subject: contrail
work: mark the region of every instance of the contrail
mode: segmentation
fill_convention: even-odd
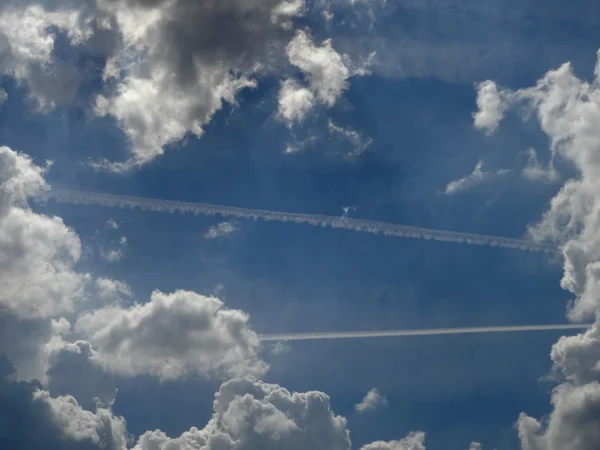
[[[202,215],[230,217],[245,219],[285,222],[290,222],[315,226],[328,227],[400,237],[452,242],[465,244],[508,248],[526,251],[550,253],[558,253],[558,248],[554,246],[525,240],[478,234],[457,232],[424,228],[359,219],[315,214],[306,214],[243,208],[211,204],[187,202],[88,192],[54,189],[46,193],[45,198],[51,198],[58,202],[80,205],[95,205],[107,207],[138,209],[146,211]]]
[[[260,341],[288,341],[311,340],[340,339],[358,339],[373,338],[396,337],[452,335],[465,334],[500,333],[521,332],[547,331],[558,330],[580,330],[587,329],[593,325],[589,324],[559,324],[557,325],[536,325],[514,326],[498,326],[459,328],[414,329],[375,331],[329,332],[290,333],[274,334],[263,334],[259,335]]]

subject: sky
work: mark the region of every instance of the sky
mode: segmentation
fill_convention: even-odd
[[[591,450],[600,448],[600,133],[600,6],[593,1],[331,0],[0,0],[0,447],[25,449],[138,450],[494,450]],[[583,324],[581,329],[318,340],[261,340],[261,335]],[[495,245],[513,238],[522,249]]]

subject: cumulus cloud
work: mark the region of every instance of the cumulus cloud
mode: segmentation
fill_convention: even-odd
[[[106,76],[116,75],[117,87],[113,93],[98,97],[96,107],[98,114],[115,116],[131,141],[133,159],[124,165],[112,165],[116,169],[125,168],[133,164],[142,164],[161,154],[166,146],[177,142],[190,133],[199,137],[203,132],[203,127],[222,106],[223,102],[235,103],[236,95],[241,89],[256,87],[255,75],[268,65],[272,54],[286,37],[291,20],[302,13],[304,5],[302,0],[270,0],[250,1],[238,0],[191,2],[185,0],[167,1],[130,0],[122,2],[106,0],[108,7],[117,18],[122,33],[123,47],[111,60]]]
[[[112,450],[126,450],[127,441],[125,420],[121,417],[115,417],[109,409],[99,408],[95,413],[82,409],[75,399],[70,396],[51,397],[47,391],[39,390],[33,394],[33,402],[44,405],[52,421],[67,439],[79,442],[83,441],[92,444],[88,447]]]
[[[304,72],[309,78],[309,85],[319,100],[329,106],[333,106],[340,95],[347,87],[347,80],[351,73],[344,63],[343,58],[333,49],[331,40],[324,41],[321,46],[317,46],[309,35],[303,31],[298,31],[287,47],[287,53],[290,63]]]
[[[70,103],[75,97],[84,78],[80,68],[71,63],[55,58],[54,52],[57,32],[63,33],[71,46],[78,46],[88,42],[104,26],[110,26],[105,21],[96,20],[100,16],[89,15],[84,1],[77,7],[71,4],[66,8],[47,9],[42,5],[23,2],[9,4],[0,8],[0,71],[5,74],[27,84],[30,94],[40,108],[52,108],[57,105]]]
[[[233,234],[237,229],[236,225],[230,222],[222,222],[218,224],[209,228],[205,235],[205,239],[215,239],[221,237],[227,236]]]
[[[314,107],[315,101],[315,96],[311,90],[302,86],[296,81],[292,79],[288,79],[283,82],[279,92],[278,107],[278,111],[281,118],[290,123],[296,121],[302,121],[307,113]]]
[[[260,345],[258,335],[248,327],[248,315],[239,310],[227,309],[219,299],[200,295],[193,292],[180,291],[170,294],[154,291],[148,303],[129,308],[109,307],[80,314],[75,328],[85,336],[97,351],[96,360],[105,368],[126,376],[151,374],[163,379],[173,379],[195,374],[206,376],[231,376],[249,374],[263,375],[268,367],[258,356]]]
[[[75,232],[66,226],[60,218],[41,215],[30,210],[27,205],[27,197],[37,194],[47,188],[42,176],[42,169],[33,165],[29,158],[6,147],[0,147],[0,306],[13,314],[26,318],[56,317],[73,310],[74,302],[82,297],[88,276],[75,271],[74,267],[81,255],[81,244]]]
[[[99,277],[94,282],[96,293],[96,297],[100,300],[107,303],[118,303],[126,299],[131,298],[133,294],[129,285],[125,282],[104,277]]]
[[[597,63],[593,82],[589,83],[576,77],[570,64],[566,63],[557,69],[550,71],[533,87],[507,93],[513,100],[514,105],[521,105],[536,114],[542,129],[550,139],[552,158],[563,158],[578,171],[575,177],[567,181],[552,200],[549,208],[539,223],[530,230],[532,236],[539,240],[548,239],[562,244],[564,260],[564,273],[561,286],[576,297],[569,309],[570,319],[595,318],[596,325],[581,335],[561,338],[553,347],[551,356],[557,370],[564,376],[565,382],[554,389],[552,397],[553,411],[544,423],[522,413],[518,423],[519,433],[524,450],[555,450],[566,448],[577,450],[600,448],[600,415],[600,351],[598,328],[600,317],[600,235],[600,159],[597,154],[600,143],[600,130],[597,125],[600,121],[600,63]]]
[[[424,440],[425,442],[425,433],[421,432],[415,432],[410,434],[404,439],[397,441],[390,441],[386,442],[382,441],[378,441],[362,446],[360,450],[425,450]]]
[[[489,133],[494,132],[502,119],[507,108],[508,110],[510,97],[506,91],[498,90],[497,85],[491,81],[486,81],[481,83],[477,87],[477,102],[478,110],[474,115],[474,123],[476,127],[486,130]]]
[[[112,374],[105,371],[95,360],[95,351],[87,341],[77,341],[73,343],[65,343],[51,352],[49,359],[49,367],[46,374],[47,378],[46,387],[53,396],[69,395],[75,398],[81,407],[87,410],[94,410],[97,405],[108,406],[113,404],[117,392],[114,378]]]
[[[350,450],[351,445],[345,419],[334,414],[331,409],[329,397],[321,392],[292,393],[278,385],[265,383],[252,378],[237,378],[224,383],[215,397],[212,418],[203,429],[193,428],[176,438],[170,438],[159,430],[148,432],[141,436],[133,450],[182,450],[186,449],[221,450],[252,450],[256,449],[271,450],[283,449],[298,450],[310,449],[317,450]]]
[[[126,446],[125,423],[123,418],[114,416],[109,409],[101,408],[94,412],[83,410],[71,396],[53,398],[35,382],[17,382],[10,379],[10,367],[0,361],[0,424],[0,440],[2,447],[25,450],[51,449],[72,450],[124,450]]]
[[[387,405],[387,399],[379,393],[379,391],[375,388],[369,390],[363,399],[359,403],[355,405],[355,408],[358,413],[363,413],[376,410],[383,406]]]

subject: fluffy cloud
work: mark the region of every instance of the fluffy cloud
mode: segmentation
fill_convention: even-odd
[[[99,408],[95,413],[82,409],[74,398],[70,396],[51,397],[49,393],[39,389],[33,395],[33,403],[39,403],[45,406],[51,420],[59,429],[65,438],[78,442],[89,442],[88,448],[100,448],[108,450],[126,450],[126,427],[124,419],[120,417],[115,417],[109,409]]]
[[[133,149],[133,159],[128,164],[141,164],[163,153],[165,145],[176,143],[189,133],[200,136],[204,126],[222,106],[223,100],[233,104],[239,90],[256,86],[254,76],[267,66],[288,32],[291,20],[302,13],[304,5],[302,0],[237,0],[190,2],[186,0],[164,1],[131,0],[122,2],[106,0],[107,8],[114,13],[121,28],[124,46],[111,60],[105,76],[116,76],[117,86],[113,94],[98,97],[97,112],[101,115],[111,115],[117,119],[130,139]],[[119,169],[126,166],[112,166]]]
[[[129,286],[125,282],[102,277],[95,279],[96,298],[108,303],[118,303],[123,300],[132,297],[133,294]]]
[[[310,36],[302,31],[298,31],[292,41],[288,44],[287,53],[290,63],[304,72],[309,78],[309,86],[320,101],[330,106],[334,105],[338,97],[347,87],[347,83],[350,73],[341,56],[333,48],[330,40],[324,41],[321,46],[315,45]]]
[[[292,79],[285,80],[282,84],[279,94],[279,116],[289,122],[302,120],[307,112],[312,109],[317,102],[330,106],[334,105],[338,98],[347,87],[351,73],[340,54],[333,49],[331,40],[324,41],[321,46],[317,46],[313,41],[310,35],[303,31],[298,31],[288,45],[286,50],[289,61],[292,65],[297,67],[308,76],[308,87],[303,87],[296,81]]]
[[[518,425],[519,435],[521,439],[523,450],[559,450],[563,449],[576,450],[586,450],[600,448],[600,428],[598,424],[600,420],[600,383],[594,382],[581,386],[561,385],[554,391],[552,401],[554,409],[550,417],[547,427],[543,428],[541,423],[535,419],[523,414],[519,418]]]
[[[279,114],[281,118],[290,123],[296,121],[302,121],[307,112],[313,108],[315,103],[315,96],[311,90],[302,86],[295,80],[289,79],[283,82],[279,93],[278,106]]]
[[[36,382],[17,382],[10,379],[12,375],[10,365],[0,357],[0,424],[0,442],[3,448],[10,448],[26,450],[36,450],[42,448],[52,450],[125,450],[125,423],[123,419],[115,416],[107,408],[99,408],[96,412],[84,411],[73,398],[68,396],[53,398]]]
[[[351,446],[345,418],[336,415],[331,411],[329,397],[322,392],[292,393],[278,385],[264,383],[251,378],[237,378],[224,383],[215,397],[213,416],[204,429],[192,428],[177,438],[171,439],[159,430],[145,433],[139,439],[133,450],[257,450],[275,450],[283,448],[293,450],[350,450]]]
[[[0,71],[18,80],[27,84],[31,96],[40,108],[51,108],[59,104],[70,103],[76,96],[84,75],[79,68],[68,62],[57,59],[54,54],[56,37],[57,32],[64,33],[72,46],[78,46],[91,41],[93,37],[111,24],[95,13],[91,15],[85,1],[78,5],[71,4],[64,8],[47,9],[40,5],[22,1],[17,8],[15,3],[0,7]]]
[[[576,297],[568,312],[572,319],[596,318],[596,326],[580,335],[562,338],[553,346],[552,357],[556,368],[565,378],[565,382],[554,390],[552,398],[553,410],[545,426],[537,420],[524,414],[519,418],[519,432],[524,450],[556,450],[566,448],[577,450],[600,448],[600,383],[600,349],[598,327],[600,316],[600,162],[598,151],[600,144],[600,61],[596,66],[594,82],[589,83],[577,78],[568,62],[555,70],[550,71],[532,87],[502,94],[511,99],[511,105],[523,105],[528,112],[534,111],[551,144],[552,158],[563,158],[577,170],[576,176],[567,181],[551,202],[550,207],[539,223],[531,229],[532,236],[538,240],[549,239],[563,244],[564,272],[561,285]],[[484,111],[490,109],[485,101],[479,107]],[[493,124],[499,116],[491,115],[496,118],[485,123]]]
[[[114,377],[97,364],[95,358],[96,353],[87,341],[77,341],[73,343],[65,343],[51,352],[49,359],[49,367],[46,373],[47,377],[47,389],[53,395],[63,396],[69,395],[75,398],[80,406],[88,410],[94,410],[96,405],[112,405],[116,395],[116,389]]]
[[[379,393],[379,391],[375,388],[371,389],[359,403],[355,405],[355,408],[358,413],[363,413],[375,410],[387,404],[387,399]]]
[[[388,441],[390,442],[378,441],[361,447],[361,450],[425,450],[424,439],[425,441],[425,433],[421,432],[415,432],[410,434],[404,439],[397,441]]]
[[[474,123],[476,127],[483,129],[490,133],[494,131],[504,116],[505,111],[509,107],[508,102],[509,97],[505,91],[499,90],[494,82],[490,81],[486,81],[478,84],[477,101],[478,110],[474,115]]]
[[[172,379],[192,374],[226,376],[249,374],[263,374],[268,367],[258,356],[260,345],[258,337],[248,326],[248,316],[243,311],[226,309],[219,299],[181,290],[169,295],[155,290],[148,303],[126,309],[118,306],[104,308],[79,315],[76,326],[77,331],[87,338],[97,351],[95,359],[108,370],[129,376],[150,373],[162,379]]]
[[[46,188],[41,169],[33,165],[29,158],[6,147],[0,147],[0,305],[11,313],[26,318],[56,317],[73,310],[74,302],[82,297],[84,287],[88,277],[75,271],[74,266],[80,258],[81,248],[78,236],[57,217],[49,217],[32,212],[27,205],[27,197],[38,193]]]

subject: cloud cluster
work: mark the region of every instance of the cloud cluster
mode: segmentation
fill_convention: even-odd
[[[551,145],[552,158],[562,158],[577,170],[576,176],[566,181],[561,189],[552,200],[549,209],[538,224],[529,231],[537,240],[550,240],[562,243],[564,259],[564,275],[561,282],[562,287],[572,293],[575,298],[569,309],[569,317],[574,320],[595,318],[596,326],[577,336],[562,337],[553,347],[551,356],[556,370],[564,376],[565,382],[554,389],[552,397],[553,410],[546,424],[524,414],[519,418],[518,427],[524,450],[556,450],[566,448],[577,450],[600,448],[600,383],[600,254],[600,159],[597,154],[600,143],[600,63],[598,61],[592,83],[581,80],[574,73],[569,63],[548,72],[534,87],[502,93],[504,99],[510,99],[509,106],[525,108],[526,112],[535,114]],[[501,118],[503,109],[493,97],[499,95],[488,82],[480,85],[480,97],[479,125],[492,130]]]
[[[82,2],[59,0],[50,5],[31,2],[13,2],[0,8],[0,67],[3,72],[28,86],[31,97],[44,109],[71,103],[79,93],[80,86],[95,72],[56,55],[58,36],[65,36],[70,53],[85,52],[102,56],[107,61],[103,70],[104,92],[96,98],[95,109],[99,116],[110,115],[121,125],[132,146],[132,158],[124,164],[103,164],[116,170],[147,162],[163,152],[165,146],[176,143],[189,133],[199,136],[203,133],[203,127],[222,106],[223,101],[234,103],[239,90],[256,86],[255,75],[281,65],[285,44],[289,39],[292,20],[304,13],[304,0],[214,0],[198,2],[182,0],[89,0]]]
[[[77,319],[76,330],[84,336],[97,351],[94,359],[108,370],[127,376],[151,374],[163,379],[174,379],[195,374],[203,376],[236,376],[250,374],[263,375],[268,367],[258,356],[260,345],[258,335],[248,328],[248,315],[241,311],[227,309],[219,299],[200,295],[190,291],[178,291],[170,295],[155,290],[147,303],[126,308],[114,306],[83,313]]]
[[[294,79],[287,79],[282,83],[279,95],[279,116],[289,123],[302,120],[306,114],[318,103],[331,107],[348,87],[348,80],[352,73],[343,57],[333,48],[331,40],[326,40],[319,46],[315,44],[311,36],[307,32],[299,30],[287,46],[286,51],[289,63],[302,71],[308,81],[306,87]]]
[[[331,411],[329,397],[321,392],[293,393],[278,385],[265,383],[252,378],[237,378],[224,383],[215,397],[212,418],[203,429],[193,428],[176,438],[171,439],[159,430],[148,432],[139,438],[133,450],[190,450],[194,449],[217,450],[275,450],[279,449],[350,450],[351,442],[344,418],[336,415]]]

